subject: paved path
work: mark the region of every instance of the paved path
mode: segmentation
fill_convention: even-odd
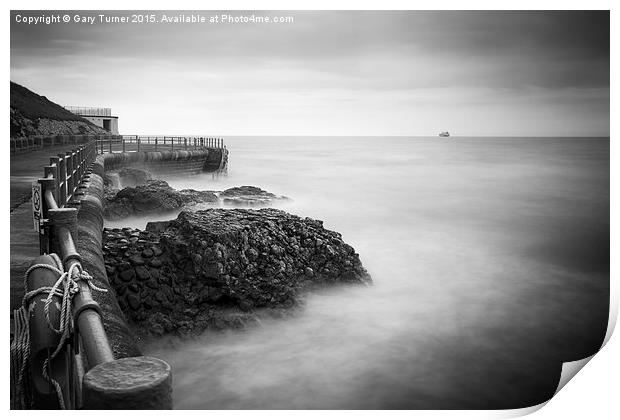
[[[63,145],[46,148],[41,150],[11,155],[10,179],[10,300],[11,310],[16,308],[20,305],[23,294],[23,284],[24,274],[33,258],[39,255],[38,235],[34,230],[32,216],[32,206],[30,198],[32,182],[43,176],[43,167],[49,164],[50,157],[71,149],[71,145]]]

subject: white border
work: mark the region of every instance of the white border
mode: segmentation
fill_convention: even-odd
[[[331,0],[300,1],[270,0],[257,1],[245,0],[215,0],[211,1],[179,0],[172,2],[153,1],[109,0],[103,3],[86,3],[82,0],[48,1],[21,1],[9,0],[4,17],[9,18],[9,9],[73,9],[77,10],[120,9],[151,9],[174,10],[180,9],[249,10],[361,10],[440,10],[444,9],[467,10],[541,10],[550,9],[567,10],[594,9],[611,10],[612,35],[611,62],[612,73],[611,90],[611,115],[618,115],[616,74],[617,70],[617,59],[618,33],[617,2],[593,0],[589,1],[558,0],[538,1],[531,0],[511,1],[463,1],[453,0],[421,1],[389,0],[374,1],[364,0],[357,1]],[[547,419],[611,418],[618,414],[616,388],[618,381],[620,346],[616,337],[610,341],[599,354],[542,409],[533,414],[532,418]],[[179,415],[200,418],[207,416],[216,416],[220,418],[235,418],[249,415],[260,418],[313,418],[318,415],[359,420],[372,417],[419,418],[494,418],[526,414],[528,409],[508,412],[452,411],[392,411],[380,412],[366,411],[304,412],[266,411],[250,413],[229,411],[225,412],[176,411],[172,413],[148,413],[157,417]],[[617,267],[618,244],[618,226],[612,218],[611,230],[612,248],[612,310],[610,324],[615,324],[618,307]],[[618,152],[613,140],[611,146],[611,184],[612,188],[611,203],[612,214],[617,213],[617,191],[618,171],[614,169]],[[3,20],[4,67],[10,78],[9,56],[10,50],[8,21]],[[6,153],[0,166],[4,185],[4,208],[8,207],[9,159]],[[4,345],[5,386],[4,391],[7,411],[9,394],[8,371],[8,345]],[[86,415],[101,418],[110,414],[101,412],[78,413],[48,413],[34,415],[70,416]],[[1,247],[8,270],[8,234]],[[9,98],[9,84],[5,83],[2,87],[5,101]],[[611,118],[611,139],[617,131],[616,121]],[[25,417],[34,413],[10,412],[10,416]],[[8,232],[8,217],[1,222],[2,231]],[[8,338],[8,322],[5,322],[4,336]],[[9,307],[9,296],[5,294],[5,308]],[[122,417],[132,415],[123,412]]]

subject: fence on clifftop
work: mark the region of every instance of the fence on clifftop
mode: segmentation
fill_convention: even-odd
[[[14,313],[16,329],[11,347],[11,408],[28,408],[45,409],[54,408],[87,409],[110,408],[172,408],[170,367],[163,361],[149,357],[134,357],[115,360],[103,324],[99,306],[92,296],[91,289],[102,292],[82,268],[82,259],[76,248],[80,202],[88,185],[97,154],[105,153],[208,148],[225,149],[223,139],[207,137],[169,137],[111,136],[105,139],[94,139],[69,151],[50,158],[50,165],[43,167],[43,176],[33,186],[33,204],[34,226],[39,232],[40,254],[26,272],[24,306]]]

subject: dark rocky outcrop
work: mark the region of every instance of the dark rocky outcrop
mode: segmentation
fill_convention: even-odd
[[[194,212],[183,211],[175,221],[150,223],[145,231],[130,229],[105,229],[104,234],[104,253],[107,275],[118,296],[121,307],[143,335],[158,335],[166,333],[198,333],[207,328],[241,327],[256,320],[256,315],[262,310],[285,311],[296,306],[305,290],[319,285],[349,283],[362,284],[369,282],[370,278],[352,247],[344,243],[339,233],[324,229],[321,221],[300,217],[275,209],[248,210],[236,209],[211,209]]]
[[[268,207],[279,201],[290,200],[286,197],[277,195],[253,186],[234,187],[221,192],[215,191],[200,191],[192,189],[175,190],[165,181],[154,179],[149,171],[130,167],[115,171],[107,172],[104,179],[105,191],[105,202],[104,217],[108,220],[119,220],[130,216],[169,212],[198,204],[206,203],[216,205],[222,204],[230,206],[243,207]]]
[[[130,216],[157,213],[163,213],[179,209],[185,204],[185,196],[178,191],[169,186],[167,182],[160,180],[149,180],[143,185],[139,185],[135,187],[126,187],[119,191],[112,197],[106,192],[106,201],[104,211],[104,217],[109,220],[117,220]]]
[[[262,207],[271,206],[277,201],[289,200],[284,196],[278,196],[274,194],[253,186],[242,186],[228,189],[218,194],[224,204],[228,205],[237,206]]]

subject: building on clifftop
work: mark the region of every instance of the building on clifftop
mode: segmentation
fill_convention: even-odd
[[[84,118],[96,125],[108,131],[113,134],[119,135],[118,126],[118,116],[112,116],[111,108],[87,107],[68,106],[64,106],[64,108],[71,112]]]

